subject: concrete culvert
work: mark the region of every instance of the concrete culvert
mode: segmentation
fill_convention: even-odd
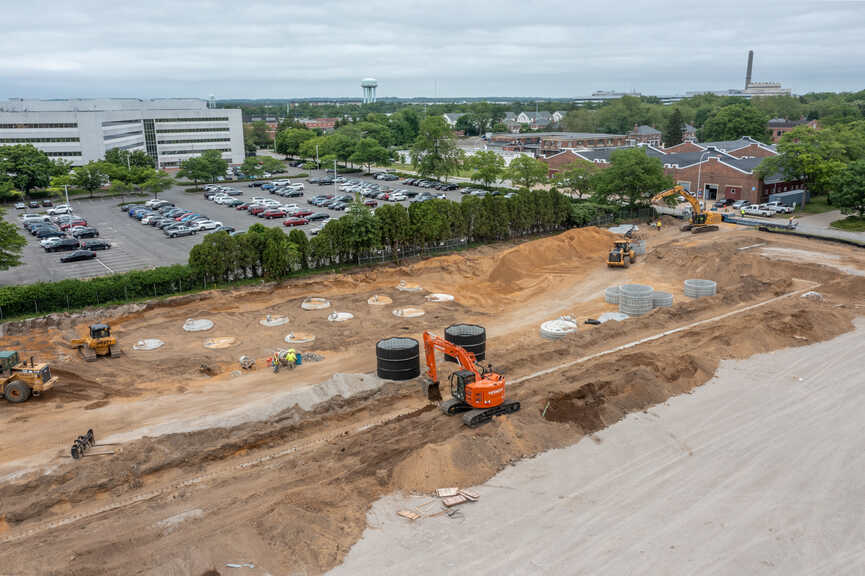
[[[619,312],[632,316],[639,316],[650,312],[653,308],[653,290],[651,286],[635,284],[625,284],[620,287],[621,291],[619,302]]]
[[[621,293],[620,286],[616,285],[617,286],[611,286],[606,289],[604,293],[604,298],[607,303],[614,304],[618,305]]]
[[[407,307],[403,308],[397,308],[392,311],[393,315],[404,318],[413,318],[422,316],[426,313],[423,309],[411,307]]]
[[[275,316],[267,315],[265,318],[261,319],[259,323],[263,326],[268,327],[275,327],[283,325],[289,323],[289,318],[284,316]]]
[[[445,328],[445,339],[454,344],[461,346],[467,351],[475,354],[476,360],[480,361],[485,359],[486,334],[485,329],[481,326],[470,324],[455,324]],[[451,362],[456,362],[456,358],[449,355],[444,355],[445,360]]]
[[[186,320],[183,326],[184,330],[189,332],[204,331],[210,330],[215,325],[212,321],[208,319],[190,319],[192,318]]]
[[[397,289],[401,291],[414,292],[418,292],[422,290],[422,288],[419,284],[410,282],[406,282],[405,280],[401,280],[397,286]]]
[[[395,337],[381,340],[376,345],[377,367],[377,376],[383,379],[401,381],[418,377],[420,373],[420,362],[419,343],[415,339],[403,337]]]
[[[374,295],[367,300],[368,304],[375,306],[383,306],[388,305],[392,303],[392,299],[390,297],[383,295]]]
[[[717,290],[717,285],[714,281],[702,279],[689,279],[684,281],[684,295],[691,298],[698,298],[712,296],[716,294]]]
[[[324,298],[318,297],[308,297],[301,303],[301,308],[305,310],[318,310],[325,309],[330,307],[330,301]]]
[[[333,322],[343,322],[348,321],[354,318],[354,316],[352,313],[344,312],[332,312],[328,317],[328,321]]]
[[[284,339],[285,343],[296,345],[307,344],[311,343],[315,341],[315,336],[312,334],[304,332],[290,332]]]
[[[569,316],[562,316],[560,318],[542,323],[540,330],[541,337],[549,339],[559,339],[578,330],[578,325],[575,319]]]
[[[654,291],[652,297],[653,308],[664,307],[671,307],[673,304],[673,296],[670,292]]]
[[[159,339],[144,339],[138,341],[132,346],[133,350],[142,351],[148,351],[157,349],[163,346],[164,342]]]

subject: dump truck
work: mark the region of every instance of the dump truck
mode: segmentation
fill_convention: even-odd
[[[0,351],[0,369],[2,369],[2,377],[0,377],[0,395],[13,404],[27,401],[31,396],[37,397],[54,386],[58,382],[58,377],[52,377],[49,365],[45,363],[36,363],[32,357],[27,361],[20,362],[18,351]]]

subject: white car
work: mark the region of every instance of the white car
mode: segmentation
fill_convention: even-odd
[[[40,242],[41,247],[45,248],[49,248],[54,245],[59,243],[62,237],[50,237],[42,240]]]
[[[280,207],[288,213],[299,210],[301,208],[296,204],[284,204]]]
[[[221,205],[227,204],[229,202],[233,201],[233,198],[230,196],[224,195],[226,196],[221,196],[215,197],[215,203]]]
[[[261,204],[269,208],[280,208],[282,205],[277,201],[273,199],[266,199],[261,202]]]
[[[771,210],[776,213],[781,213],[790,214],[794,211],[792,207],[784,205],[779,201],[771,201],[773,202],[768,202],[762,205],[762,207],[768,210]]]
[[[26,223],[30,222],[39,221],[48,222],[50,217],[40,214],[36,214],[28,213],[24,214],[20,217],[22,222]]]
[[[291,181],[288,179],[281,179],[279,180],[275,180],[270,183],[274,185],[275,186],[287,186],[291,184]]]
[[[407,198],[404,194],[400,193],[394,193],[389,195],[389,200],[393,202],[398,202],[407,200]]]
[[[775,214],[774,212],[765,208],[760,205],[749,205],[744,208],[743,212],[747,215],[765,217],[769,217]]]
[[[222,226],[221,222],[209,220],[203,220],[201,221],[193,222],[190,226],[196,230],[213,230]]]
[[[324,226],[319,225],[310,229],[309,231],[312,236],[314,236],[318,235],[321,231],[323,227]]]
[[[252,204],[259,204],[263,203],[266,199],[267,198],[254,196],[249,199],[249,203]]]
[[[291,183],[286,186],[286,188],[297,190],[304,190],[304,184],[302,183]]]
[[[56,215],[67,214],[71,212],[71,208],[65,204],[61,204],[51,208],[47,211],[49,215]]]

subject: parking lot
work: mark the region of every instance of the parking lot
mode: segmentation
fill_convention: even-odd
[[[28,244],[22,251],[22,265],[0,273],[0,285],[58,281],[69,278],[86,278],[174,264],[186,264],[191,247],[202,241],[205,234],[169,239],[158,229],[141,223],[120,210],[121,198],[106,199],[72,199],[71,203],[75,213],[87,220],[89,226],[97,228],[101,238],[110,241],[111,249],[96,252],[96,258],[88,261],[61,263],[60,258],[68,252],[45,253],[37,239],[21,228],[21,233],[27,238]],[[266,220],[207,200],[202,193],[184,192],[182,188],[176,187],[158,196],[193,212],[206,215],[214,220],[243,232],[255,223],[276,227],[283,226],[283,219]],[[240,191],[242,200],[257,196],[273,198],[284,204],[295,203],[302,207],[308,207],[307,199],[319,194],[342,193],[333,185],[322,186],[294,178],[302,170],[290,168],[288,174],[278,176],[305,183],[304,197],[283,198],[269,194],[256,187],[249,187],[247,182],[225,183]],[[380,182],[370,177],[349,174],[349,178],[379,183],[394,188],[412,188],[401,185],[400,181]],[[9,208],[5,216],[6,220],[20,225],[19,216],[24,212]],[[313,211],[326,211],[334,218],[340,217],[344,212],[310,206]],[[322,222],[312,222],[297,228],[309,233]],[[460,201],[461,195],[459,191],[446,192],[448,199]],[[309,176],[323,176],[324,172],[312,171]],[[136,196],[135,201],[144,200]]]

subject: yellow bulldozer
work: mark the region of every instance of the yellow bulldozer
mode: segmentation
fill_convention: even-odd
[[[2,374],[0,378],[0,395],[13,404],[27,401],[31,396],[37,397],[42,393],[54,387],[58,380],[58,377],[52,377],[49,365],[45,363],[35,363],[32,356],[29,361],[20,362],[18,351],[0,351],[0,370]]]
[[[607,263],[609,267],[624,267],[626,268],[635,261],[636,255],[629,239],[617,240],[614,242],[614,246],[609,253]]]
[[[669,197],[680,195],[690,204],[691,208],[689,222],[681,227],[681,231],[690,231],[693,233],[700,233],[720,230],[718,224],[722,223],[722,217],[720,213],[709,211],[704,211],[699,200],[689,193],[683,186],[677,185],[656,195],[652,198],[651,203],[653,204]]]
[[[96,360],[101,357],[117,357],[123,355],[122,351],[117,346],[117,339],[111,335],[110,328],[107,324],[94,324],[89,327],[89,337],[73,339],[69,343],[70,346],[77,348],[82,357],[88,362]]]

